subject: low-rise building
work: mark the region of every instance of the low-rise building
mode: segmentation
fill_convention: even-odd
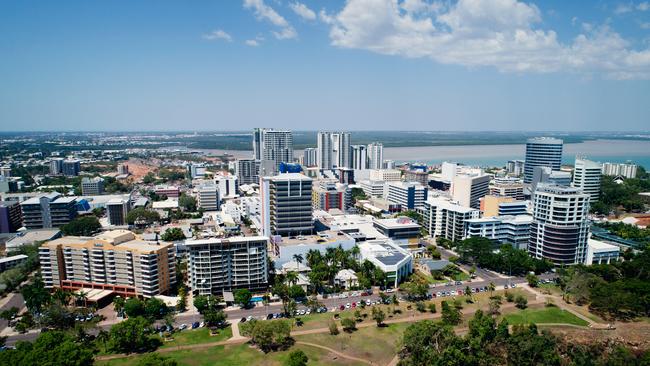
[[[427,198],[427,188],[417,183],[407,182],[398,182],[388,182],[388,192],[386,198],[388,202],[400,205],[402,210],[414,210],[423,207],[423,203]]]
[[[94,178],[83,177],[81,183],[81,189],[83,195],[100,195],[104,193],[104,179],[100,177],[92,177]]]
[[[216,184],[209,182],[198,187],[197,192],[198,200],[198,207],[206,211],[218,211],[220,208],[220,197],[218,188]]]
[[[31,198],[21,203],[21,207],[23,218],[23,224],[28,229],[55,228],[65,225],[77,216],[76,197],[65,197],[58,193],[53,192],[48,194]]]
[[[399,218],[381,219],[375,219],[373,223],[374,227],[382,234],[386,237],[392,239],[397,244],[406,249],[411,249],[413,250],[418,248],[419,244],[420,231],[421,227],[417,222],[407,217],[397,217]]]
[[[419,210],[423,218],[423,225],[430,235],[434,238],[441,237],[448,240],[455,241],[461,240],[466,237],[467,229],[467,220],[472,219],[477,219],[480,215],[480,210],[473,208],[459,205],[458,203],[443,197],[431,197],[424,203],[423,208]]]
[[[532,221],[532,216],[528,215],[519,215],[517,216],[503,216],[476,218],[467,220],[467,237],[484,237],[494,241],[499,244],[511,244],[514,248],[519,249],[526,250],[530,234],[530,228]]]
[[[385,197],[385,190],[386,182],[382,181],[370,180],[365,180],[358,183],[366,196],[371,197]]]
[[[347,184],[339,183],[335,180],[329,179],[323,179],[318,182],[319,184],[312,189],[312,203],[314,209],[327,211],[331,209],[337,209],[346,212],[351,206],[351,190]]]
[[[327,248],[338,248],[339,246],[345,250],[351,250],[355,245],[355,240],[349,235],[341,231],[325,230],[313,235],[301,235],[289,237],[273,236],[270,239],[271,251],[274,257],[274,261],[276,268],[280,268],[283,264],[293,260],[295,255],[300,255],[306,258],[307,253],[311,250],[317,250],[325,255]]]
[[[163,185],[159,185],[154,188],[154,193],[160,196],[165,196],[169,198],[179,198],[180,196],[180,191],[179,187],[173,186]]]
[[[620,247],[615,245],[609,244],[595,239],[589,238],[587,242],[587,252],[585,261],[585,265],[600,264],[608,264],[619,260],[620,252]]]
[[[109,224],[113,226],[122,226],[127,224],[126,217],[130,209],[130,201],[126,199],[122,198],[115,198],[107,202],[106,207]]]
[[[5,271],[6,270],[14,267],[26,262],[28,256],[23,254],[19,254],[21,255],[17,255],[6,257],[1,257],[0,260],[0,273]]]
[[[413,272],[413,257],[408,251],[398,246],[389,239],[386,240],[376,240],[363,242],[358,244],[360,252],[361,261],[368,260],[383,271],[387,277],[387,286],[396,287]]]
[[[374,181],[383,181],[387,182],[400,181],[401,179],[401,171],[394,169],[371,169],[369,173],[369,180]]]

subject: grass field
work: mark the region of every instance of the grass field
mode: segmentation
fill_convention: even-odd
[[[177,361],[179,365],[186,366],[211,366],[215,365],[226,366],[250,366],[254,365],[271,366],[280,366],[284,365],[290,352],[296,349],[300,349],[308,355],[309,359],[309,365],[325,366],[326,365],[342,365],[355,366],[362,365],[362,363],[350,361],[329,353],[328,351],[306,345],[295,345],[286,351],[270,353],[266,354],[246,344],[239,345],[219,346],[206,349],[196,350],[186,350],[162,353],[163,356],[172,358]],[[107,361],[97,361],[95,364],[99,366],[131,366],[136,365],[141,355],[132,357]]]
[[[226,340],[232,337],[232,329],[229,325],[228,327],[221,329],[217,335],[211,336],[208,328],[201,328],[193,330],[187,330],[175,333],[172,341],[163,343],[162,348],[174,347],[174,346],[195,344],[217,342]]]
[[[587,326],[588,324],[585,320],[581,319],[569,312],[554,306],[550,307],[546,307],[538,309],[526,309],[507,314],[504,316],[511,325],[517,324],[538,323],[536,324],[553,323],[571,324],[581,326]]]

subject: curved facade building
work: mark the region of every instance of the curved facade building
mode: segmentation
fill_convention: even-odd
[[[533,198],[533,220],[531,224],[528,250],[530,255],[539,259],[547,259],[558,265],[568,265],[584,263],[586,258],[589,229],[589,221],[588,217],[590,196],[577,188],[542,183],[538,185]]]
[[[524,170],[524,183],[531,183],[533,178],[534,168],[540,166],[549,167],[553,170],[560,170],[562,157],[563,144],[563,140],[554,138],[542,137],[528,139],[526,145],[526,152]]]

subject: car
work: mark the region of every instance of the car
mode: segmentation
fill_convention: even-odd
[[[456,281],[455,283],[456,285],[460,285],[463,283],[460,281]]]
[[[248,316],[247,319],[249,321],[253,319],[253,316]]]
[[[203,326],[204,328],[206,324],[204,323],[206,322],[200,322],[199,327],[203,328]]]
[[[348,302],[345,306],[346,309],[349,309],[351,306],[350,302],[349,304]]]
[[[266,317],[267,320],[269,320],[273,319],[274,315],[275,314],[268,314]]]
[[[195,329],[199,327],[200,323],[199,322],[195,322],[193,323],[192,324],[192,329]]]
[[[514,284],[513,282],[511,285],[511,288],[515,288],[516,286],[515,282]]]
[[[450,292],[451,296],[456,296],[457,294],[456,290],[453,290]]]
[[[305,312],[305,315],[307,315],[311,314],[311,310],[309,309],[308,308]]]
[[[443,296],[442,292],[436,292],[436,297],[442,297]]]
[[[344,305],[340,305],[340,307],[339,307],[341,311],[345,310],[345,306]]]
[[[180,330],[184,330],[187,329],[188,325],[187,327],[187,324],[184,324],[184,323],[180,325],[179,328]]]
[[[247,318],[246,320],[246,317],[242,317],[240,320],[241,323],[246,322]]]

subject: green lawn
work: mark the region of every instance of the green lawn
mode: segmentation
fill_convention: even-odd
[[[205,343],[217,342],[226,340],[232,337],[232,328],[228,325],[226,328],[219,330],[218,335],[211,336],[208,328],[201,328],[193,330],[187,330],[174,333],[173,341],[163,343],[162,348],[172,347],[182,345]]]
[[[587,326],[588,322],[576,316],[569,312],[554,306],[552,307],[547,307],[539,309],[526,309],[505,315],[504,317],[508,320],[509,324],[520,324],[535,323],[539,324],[548,323],[558,323],[571,324],[581,326]]]
[[[211,366],[215,365],[226,366],[249,366],[253,365],[272,366],[282,366],[286,361],[290,352],[296,349],[300,349],[308,355],[309,361],[309,365],[315,365],[322,366],[335,364],[338,365],[350,365],[354,366],[361,365],[361,363],[351,362],[335,356],[331,355],[326,351],[314,347],[303,345],[295,345],[287,351],[269,353],[265,354],[247,344],[227,346],[219,346],[206,349],[196,350],[185,350],[162,353],[163,356],[169,357],[174,359],[182,366]],[[136,365],[140,356],[126,358],[107,361],[97,361],[95,365],[102,366],[131,366]]]

